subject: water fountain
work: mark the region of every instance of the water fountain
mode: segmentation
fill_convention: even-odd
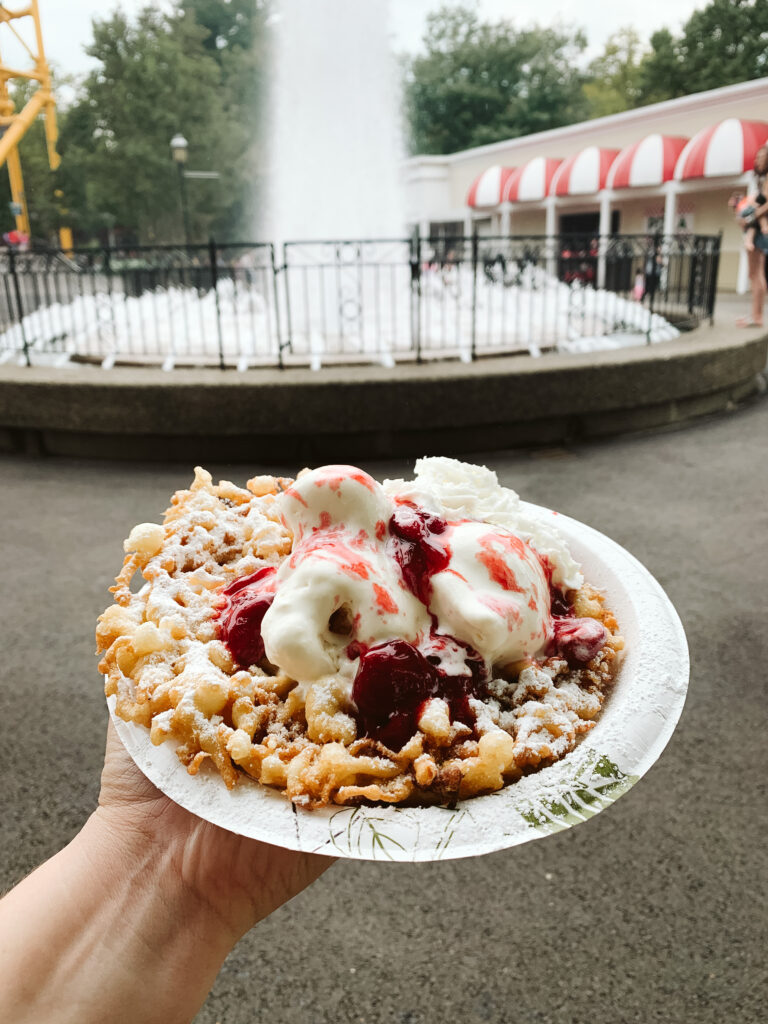
[[[409,245],[399,189],[401,148],[396,66],[390,47],[387,0],[276,0],[274,76],[269,137],[262,140],[273,187],[255,236],[268,244],[232,244],[159,254],[142,269],[129,269],[130,252],[7,255],[6,313],[0,300],[0,362],[21,362],[0,372],[5,411],[0,422],[0,445],[55,453],[180,458],[296,460],[302,464],[557,442],[579,436],[677,421],[750,394],[766,352],[727,342],[725,359],[701,336],[656,354],[656,342],[672,341],[678,329],[639,301],[557,275],[549,241],[536,252],[524,238],[466,240],[454,246]],[[664,273],[683,286],[683,302],[669,308],[693,319],[717,255],[678,265],[671,254]],[[546,358],[549,352],[580,353],[632,344],[634,352],[567,359]],[[464,360],[527,353],[541,360],[485,358],[466,368]],[[440,370],[402,364],[443,359]],[[185,373],[157,373],[158,367],[193,366]],[[629,254],[627,276],[631,281],[640,257]],[[119,363],[146,364],[148,369],[121,371]],[[44,364],[67,364],[66,371],[53,374]],[[711,396],[715,362],[720,390]],[[657,301],[667,290],[662,276]],[[323,367],[322,376],[301,371]]]
[[[299,240],[402,238],[406,234],[400,182],[400,167],[403,151],[397,66],[389,40],[389,0],[280,0],[274,22],[273,66],[269,124],[269,202],[261,236],[276,242]]]
[[[475,253],[465,244],[447,266],[425,242],[418,258],[409,245],[400,176],[404,153],[398,69],[390,37],[390,0],[274,0],[271,83],[266,136],[267,196],[255,236],[274,244],[276,273],[268,247],[251,246],[225,258],[216,272],[185,261],[146,287],[109,272],[79,276],[54,265],[42,280],[46,299],[0,335],[0,362],[29,348],[37,359],[99,358],[107,369],[118,360],[160,362],[167,370],[182,362],[235,364],[239,369],[282,362],[317,369],[329,362],[393,363],[418,358],[470,360],[472,355],[527,351],[534,355],[549,349],[588,350],[667,340],[678,332],[642,305],[604,291],[569,286],[509,245],[504,280],[493,274],[499,253]]]

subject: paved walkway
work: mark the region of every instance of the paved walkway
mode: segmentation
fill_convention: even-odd
[[[421,866],[339,863],[316,885],[250,933],[227,962],[196,1024],[510,1024],[741,1024],[765,1019],[768,846],[765,841],[766,701],[765,581],[768,577],[768,494],[766,490],[768,399],[684,430],[567,449],[488,456],[487,461],[527,499],[559,509],[606,532],[639,557],[660,580],[681,614],[689,638],[693,668],[689,698],[676,734],[659,762],[635,789],[595,820],[557,836],[475,860]],[[171,491],[191,478],[187,467],[4,458],[0,460],[0,501],[5,547],[0,617],[5,638],[0,683],[0,770],[3,779],[0,884],[9,885],[68,841],[95,804],[106,714],[93,656],[93,628],[131,524],[161,514]],[[405,463],[366,463],[376,475],[408,473]],[[247,470],[215,466],[224,475],[243,480]]]

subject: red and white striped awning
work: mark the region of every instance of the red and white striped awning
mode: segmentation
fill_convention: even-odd
[[[752,169],[756,152],[768,139],[768,123],[729,118],[714,126],[701,130],[687,144],[679,156],[674,173],[675,180],[682,181],[692,179],[725,176],[737,176]]]
[[[553,176],[562,161],[554,158],[536,157],[514,172],[507,181],[503,197],[505,201],[516,202],[541,201],[548,195]]]
[[[561,164],[551,183],[550,194],[558,196],[590,195],[596,193],[605,187],[607,175],[619,151],[614,149],[606,149],[590,146],[568,158]]]
[[[678,158],[689,140],[683,137],[664,136],[658,133],[654,133],[624,148],[613,163],[607,178],[606,187],[614,189],[648,186],[658,186],[672,179]]]
[[[474,208],[481,208],[496,207],[503,201],[502,197],[504,189],[510,176],[514,173],[515,169],[494,165],[485,170],[475,179],[467,195],[467,206]]]

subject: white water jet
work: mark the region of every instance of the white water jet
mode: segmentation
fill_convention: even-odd
[[[406,235],[400,168],[404,153],[398,72],[391,44],[388,0],[278,0],[273,28],[274,36],[272,82],[268,136],[268,203],[259,235],[273,242],[373,238],[398,238]]]

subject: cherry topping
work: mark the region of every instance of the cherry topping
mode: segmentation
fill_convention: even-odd
[[[410,591],[427,606],[431,593],[431,576],[447,567],[450,560],[450,552],[447,546],[436,538],[447,530],[447,524],[444,519],[409,504],[401,504],[390,519],[389,529],[393,539],[394,557],[400,566],[403,578]]]
[[[550,607],[552,616],[559,616],[568,617],[573,615],[573,607],[568,601],[565,592],[550,583]]]
[[[347,657],[351,660],[354,660],[360,657],[367,650],[366,646],[355,640],[353,640],[348,645],[345,652]]]
[[[394,639],[374,646],[362,652],[351,695],[357,707],[359,725],[362,733],[379,740],[392,750],[399,750],[417,730],[417,724],[425,702],[436,696],[448,701],[451,721],[458,721],[474,729],[475,716],[469,704],[469,697],[481,695],[486,681],[485,668],[480,655],[461,644],[466,650],[466,674],[449,676],[413,645],[404,640]]]
[[[265,652],[261,629],[263,619],[275,596],[275,567],[265,567],[250,575],[239,578],[220,591],[226,601],[217,614],[218,635],[226,645],[238,665],[245,668],[260,661]]]
[[[571,664],[584,665],[591,661],[597,654],[605,643],[607,632],[604,626],[596,620],[588,618],[558,618],[553,621],[554,643],[558,653]]]

